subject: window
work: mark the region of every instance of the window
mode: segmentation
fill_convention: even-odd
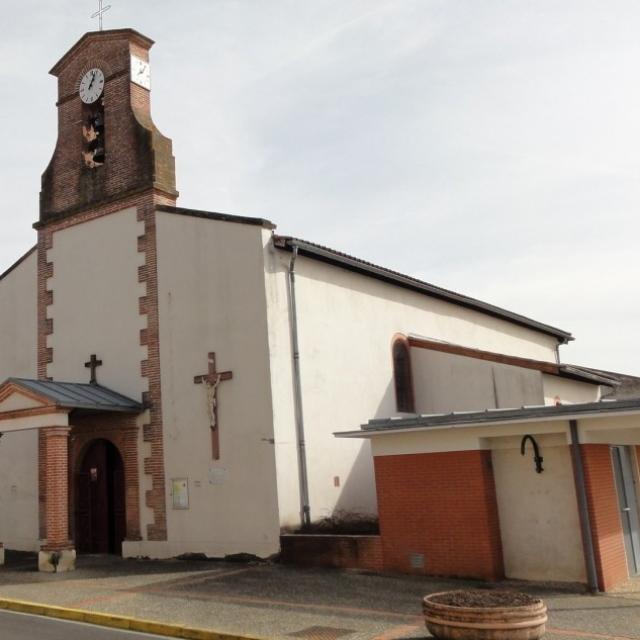
[[[392,350],[393,362],[394,380],[397,410],[402,412],[415,413],[415,407],[413,389],[409,343],[405,337],[399,337],[394,340]]]

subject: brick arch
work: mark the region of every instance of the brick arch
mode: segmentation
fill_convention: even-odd
[[[125,484],[126,541],[140,540],[140,496],[138,454],[138,427],[136,421],[136,416],[122,415],[97,414],[73,419],[73,426],[70,439],[70,482],[70,486],[75,486],[75,475],[88,449],[95,440],[103,439],[115,446],[123,461],[124,468]],[[75,490],[70,495],[70,529],[75,540]]]
[[[391,351],[393,371],[393,378],[396,401],[396,407],[398,411],[413,413],[415,412],[415,399],[413,383],[412,363],[411,362],[410,343],[408,339],[404,334],[397,333],[392,337],[391,347]]]

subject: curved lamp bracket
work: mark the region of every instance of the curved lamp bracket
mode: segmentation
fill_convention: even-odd
[[[527,440],[530,440],[532,444],[534,452],[534,461],[536,468],[536,473],[542,473],[544,469],[542,465],[543,461],[543,458],[540,454],[538,443],[532,435],[528,434],[522,438],[520,450],[523,457],[525,454],[525,449]]]

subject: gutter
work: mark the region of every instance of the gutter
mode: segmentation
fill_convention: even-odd
[[[579,403],[571,405],[543,405],[535,407],[524,407],[520,409],[496,409],[481,411],[457,412],[446,414],[422,415],[382,419],[374,419],[363,425],[356,431],[334,432],[335,437],[354,437],[365,438],[379,435],[456,428],[461,428],[567,420],[574,420],[582,418],[600,418],[612,416],[624,417],[631,415],[637,416],[640,412],[640,397],[626,400],[605,400],[589,403]]]
[[[294,247],[288,270],[290,325],[292,353],[294,404],[299,471],[300,514],[302,527],[310,525],[309,489],[306,450],[303,407],[302,400],[298,330],[295,283],[295,264],[298,254],[298,248]]]

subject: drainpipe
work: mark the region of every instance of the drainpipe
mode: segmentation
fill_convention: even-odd
[[[301,523],[303,527],[310,525],[309,491],[303,411],[301,385],[297,314],[296,305],[295,274],[295,264],[298,254],[298,246],[294,245],[288,272],[289,284],[290,318],[293,370],[294,400],[296,431],[298,451],[300,503],[301,507]]]
[[[575,481],[577,493],[579,517],[580,521],[583,543],[588,585],[589,589],[593,594],[599,591],[598,586],[596,566],[590,518],[589,514],[582,453],[579,440],[577,420],[570,420],[571,440],[571,446]]]

